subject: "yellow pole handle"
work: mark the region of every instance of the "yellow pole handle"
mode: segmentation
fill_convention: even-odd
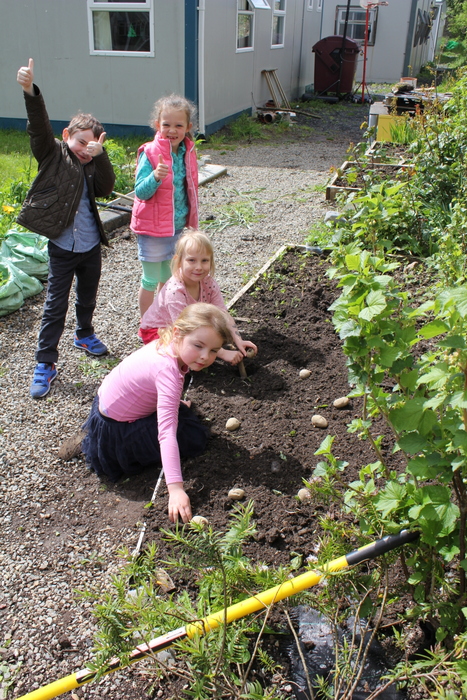
[[[22,700],[47,700],[51,700],[56,697],[81,686],[82,684],[77,681],[77,674],[73,674],[55,681],[49,684],[22,696]]]
[[[185,636],[192,638],[198,634],[205,634],[213,629],[268,607],[279,601],[318,584],[326,574],[335,572],[356,564],[366,559],[372,559],[418,538],[419,533],[404,530],[396,535],[390,535],[338,558],[322,566],[319,571],[309,571],[270,589],[208,616],[201,620],[172,631],[134,649],[130,656],[130,663],[134,663],[143,657],[169,647]],[[18,698],[18,700],[50,700],[91,681],[97,673],[85,668],[77,673],[58,680]],[[106,674],[121,668],[118,657],[109,661],[109,667]]]
[[[275,587],[233,605],[186,626],[187,637],[192,638],[198,634],[204,634],[221,625],[226,624],[250,614],[266,608],[277,602],[318,584],[326,574],[338,571],[349,566],[345,555],[325,565],[320,572],[310,571],[284,582]]]

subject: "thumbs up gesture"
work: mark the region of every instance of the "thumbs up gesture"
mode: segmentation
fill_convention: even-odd
[[[34,77],[34,60],[31,58],[29,58],[28,66],[23,66],[18,70],[17,75],[17,81],[22,87],[25,92],[31,95],[35,94],[34,93],[33,83]]]
[[[87,145],[87,154],[92,158],[93,158],[103,153],[103,145],[105,141],[106,136],[106,132],[102,132],[99,137],[98,141],[89,141]]]
[[[169,170],[169,166],[163,162],[163,158],[161,154],[159,154],[159,161],[157,167],[153,171],[155,179],[159,181],[163,180],[168,174]]]

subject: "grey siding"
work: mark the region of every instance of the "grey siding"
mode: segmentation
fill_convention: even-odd
[[[153,103],[162,94],[184,91],[184,0],[155,0],[155,57],[115,56],[90,56],[88,31],[87,8],[85,0],[0,0],[0,82],[2,86],[2,102],[0,118],[24,118],[24,106],[21,90],[16,81],[16,70],[33,56],[35,63],[35,80],[43,92],[49,113],[53,120],[68,122],[70,117],[81,110],[91,112],[105,124],[146,126]]]

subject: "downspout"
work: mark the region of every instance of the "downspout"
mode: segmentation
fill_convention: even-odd
[[[411,59],[413,39],[417,10],[418,5],[417,0],[412,0],[412,2],[408,24],[406,43],[406,49],[403,62],[402,73],[403,76],[409,76],[409,67]]]
[[[323,23],[324,9],[325,1],[327,0],[322,0],[321,10],[320,29],[320,41],[323,37],[322,38],[323,29]]]
[[[340,62],[339,71],[338,88],[336,92],[340,99],[340,88],[342,76],[344,56],[345,54],[346,42],[348,25],[350,8],[351,0],[347,0],[347,4],[346,11],[343,35],[341,49],[339,56]]]
[[[198,131],[199,135],[204,136],[205,134],[205,72],[204,68],[205,40],[205,0],[199,0],[198,9]]]
[[[305,29],[305,15],[306,11],[305,7],[306,5],[306,0],[302,0],[303,4],[302,5],[302,27],[300,43],[300,49],[299,54],[300,58],[299,62],[298,79],[298,87],[301,92],[301,78],[302,74],[303,52],[303,37]],[[300,95],[297,96],[300,97]]]

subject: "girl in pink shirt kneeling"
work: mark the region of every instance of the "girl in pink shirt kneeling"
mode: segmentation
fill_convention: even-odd
[[[225,343],[232,342],[229,315],[210,303],[196,303],[186,307],[171,326],[161,331],[159,339],[144,346],[127,357],[105,377],[95,399],[89,416],[83,428],[86,434],[82,444],[82,449],[90,469],[115,481],[123,476],[136,474],[148,468],[162,465],[169,494],[168,512],[171,521],[176,522],[179,517],[187,523],[192,516],[189,498],[183,487],[180,457],[196,457],[204,451],[208,437],[208,431],[187,405],[181,403],[184,378],[189,370],[198,371],[212,365]]]
[[[139,335],[145,344],[159,337],[159,330],[170,326],[186,306],[199,302],[211,303],[228,313],[218,285],[213,276],[215,267],[212,244],[207,235],[199,231],[189,230],[181,236],[176,245],[176,251],[171,263],[172,276],[161,289],[151,305],[142,317]],[[217,357],[234,365],[238,364],[246,353],[246,348],[251,348],[257,353],[257,347],[252,342],[243,340],[236,329],[234,319],[229,314],[231,335],[238,350],[221,349]]]

